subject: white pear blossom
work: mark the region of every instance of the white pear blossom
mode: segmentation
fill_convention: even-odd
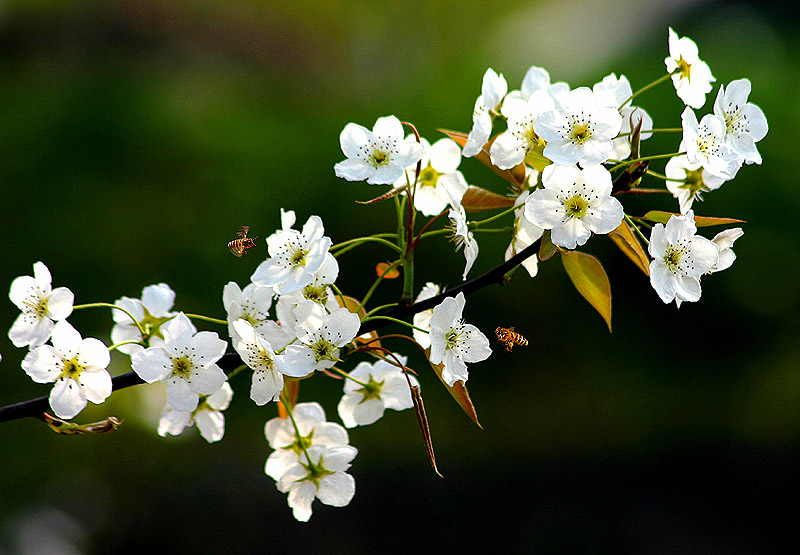
[[[413,404],[408,382],[401,368],[392,363],[395,358],[391,358],[373,363],[361,362],[344,381],[344,394],[338,406],[338,412],[345,426],[351,428],[360,425],[369,425],[381,418],[387,408],[399,411],[412,408]],[[407,360],[405,356],[395,355],[399,362],[405,366]],[[412,385],[419,386],[418,382],[414,376],[409,375]]]
[[[248,284],[243,291],[235,282],[230,282],[223,288],[223,304],[227,314],[228,330],[234,346],[239,338],[233,324],[240,319],[249,323],[261,337],[265,338],[276,349],[280,349],[293,339],[294,334],[289,335],[277,322],[270,318],[269,312],[273,302],[274,290],[270,287],[258,286],[252,283]]]
[[[687,37],[679,38],[672,28],[669,28],[669,57],[665,58],[666,69],[670,74],[678,96],[686,105],[696,109],[701,108],[705,102],[705,95],[712,90],[711,82],[715,81],[708,65],[699,58],[699,51],[694,41]]]
[[[317,216],[311,216],[303,227],[302,232],[292,229],[281,229],[266,239],[270,257],[259,265],[251,278],[252,283],[262,286],[273,286],[276,292],[282,295],[299,290],[311,283],[315,275],[326,259],[332,240],[325,235],[322,220]]]
[[[551,229],[551,241],[557,245],[571,249],[584,244],[592,234],[607,234],[619,226],[624,215],[621,203],[611,195],[612,189],[611,174],[603,167],[598,165],[588,167],[582,170],[572,166],[549,165],[542,171],[542,179],[544,188],[533,192],[525,201],[524,217],[531,223],[543,229]]]
[[[298,403],[292,410],[293,423],[291,418],[274,418],[268,421],[265,426],[265,435],[269,445],[274,451],[267,459],[265,467],[265,473],[276,481],[280,479],[289,467],[297,463],[304,447],[319,445],[330,447],[348,445],[349,439],[347,431],[340,424],[326,421],[324,409],[316,401],[306,403]]]
[[[112,383],[110,375],[106,369],[110,361],[109,349],[99,340],[94,338],[84,338],[66,321],[62,320],[55,324],[52,330],[51,341],[52,345],[41,345],[32,349],[21,363],[22,368],[36,383],[55,383],[49,397],[50,406],[58,417],[70,420],[84,409],[88,401],[97,404],[103,403],[112,392]]]
[[[370,184],[391,184],[401,178],[406,167],[416,162],[421,158],[423,151],[421,146],[415,142],[403,141],[403,124],[394,116],[379,118],[371,131],[358,124],[348,123],[340,135],[341,148],[347,159],[335,165],[335,175],[350,181],[366,180]]]
[[[502,110],[503,115],[507,117],[507,130],[496,138],[490,149],[491,163],[501,169],[510,169],[524,161],[528,153],[538,147],[542,149],[544,142],[535,131],[535,123],[538,116],[544,112],[551,111],[555,108],[555,102],[546,90],[541,89],[532,92],[527,99],[517,98],[507,98],[503,105]]]
[[[297,319],[295,313],[296,307],[304,301],[312,301],[326,308],[329,313],[339,307],[333,290],[330,286],[335,282],[338,276],[339,268],[337,260],[332,255],[327,254],[323,263],[314,275],[311,282],[298,291],[280,296],[277,303],[276,312],[280,326],[280,331],[289,336],[286,340],[276,342],[277,338],[267,337],[276,349],[280,349],[296,336]]]
[[[468,273],[476,260],[479,251],[478,244],[471,231],[469,231],[468,224],[466,220],[466,213],[463,207],[459,206],[458,209],[451,209],[448,214],[450,220],[453,227],[453,239],[456,245],[457,251],[463,247],[466,261],[465,268],[462,277],[465,281]]]
[[[707,114],[698,122],[694,113],[688,106],[682,114],[683,139],[681,145],[681,150],[685,150],[689,162],[701,164],[709,173],[727,180],[733,179],[741,166],[742,160],[738,153],[725,144],[726,128],[725,120],[719,116]]]
[[[355,482],[352,476],[345,472],[357,454],[357,449],[351,446],[327,447],[320,445],[307,448],[302,454],[299,461],[289,468],[277,482],[277,486],[280,491],[288,494],[288,504],[293,510],[294,517],[299,521],[305,522],[310,519],[312,512],[311,506],[314,499],[318,498],[322,503],[332,506],[340,507],[348,505],[355,493]]]
[[[271,401],[277,401],[284,386],[284,380],[281,371],[280,358],[275,353],[271,345],[265,338],[258,334],[256,329],[246,320],[238,320],[233,323],[238,340],[234,342],[234,347],[241,357],[242,361],[253,371],[250,394],[251,399],[258,405],[263,405]]]
[[[174,304],[176,293],[165,283],[160,283],[143,287],[141,300],[125,297],[116,300],[114,304],[124,309],[136,318],[148,335],[148,346],[157,346],[163,344],[163,338],[159,327],[178,313],[170,311]],[[130,316],[121,310],[113,310],[112,314],[115,324],[111,332],[111,340],[115,344],[127,341],[142,341],[142,334]],[[120,352],[131,355],[143,349],[141,345],[131,343],[117,347]]]
[[[656,224],[652,229],[648,250],[653,259],[650,264],[650,276],[651,284],[664,303],[669,303],[675,300],[678,307],[684,301],[693,302],[698,301],[701,295],[700,277],[712,270],[719,262],[719,248],[714,242],[697,235],[693,211],[689,210],[684,216],[671,216],[666,225]]]
[[[508,90],[507,82],[502,74],[498,74],[489,67],[483,76],[482,93],[476,100],[473,115],[473,125],[462,152],[463,157],[472,157],[479,153],[491,135],[493,118],[491,112],[497,112]]]
[[[747,164],[755,163],[761,164],[762,159],[755,144],[766,136],[768,129],[767,121],[763,112],[758,106],[747,102],[751,89],[751,82],[747,79],[741,79],[730,82],[727,89],[721,85],[714,104],[714,114],[721,117],[725,120],[726,128],[725,143],[740,155]]]
[[[554,100],[556,107],[560,107],[560,98],[571,89],[566,82],[551,83],[551,79],[549,74],[546,69],[536,66],[531,66],[527,71],[524,77],[519,91],[511,91],[506,96],[506,100],[515,99],[521,99],[526,101],[537,91],[545,91]]]
[[[228,408],[234,391],[226,381],[217,392],[207,396],[202,396],[196,409],[190,412],[177,411],[168,404],[164,407],[157,429],[158,435],[164,437],[168,434],[175,436],[180,435],[186,428],[196,423],[201,436],[208,442],[212,443],[221,440],[224,435],[225,425],[225,419],[222,411]]]
[[[666,164],[665,174],[670,179],[666,181],[666,187],[679,202],[680,212],[684,214],[691,209],[694,200],[702,200],[701,194],[708,191],[716,190],[725,182],[724,178],[713,175],[703,168],[700,163],[691,163],[686,156],[682,155],[670,159]]]
[[[304,300],[295,310],[298,337],[296,342],[288,345],[283,354],[284,366],[281,370],[284,374],[293,377],[303,377],[314,371],[330,368],[338,361],[339,349],[353,340],[357,334],[360,324],[359,316],[344,308],[338,308],[328,314],[325,308],[314,302]]]
[[[524,190],[517,199],[517,208],[514,212],[515,216],[513,237],[505,253],[505,261],[509,259],[540,239],[543,236],[544,229],[532,223],[524,216],[525,206],[525,202],[530,194],[530,190]],[[535,253],[524,260],[521,264],[532,278],[538,274],[538,256]]]
[[[21,311],[8,333],[8,337],[16,347],[29,346],[33,347],[44,344],[49,338],[55,322],[66,319],[73,311],[74,295],[67,287],[52,288],[52,279],[50,271],[44,263],[36,262],[33,266],[34,276],[19,276],[12,281],[9,292],[9,298]]]
[[[455,297],[447,297],[439,305],[434,308],[431,320],[431,344],[430,361],[435,364],[443,364],[442,379],[451,387],[458,381],[466,382],[468,378],[466,362],[477,362],[487,359],[492,352],[487,338],[475,325],[463,323],[462,315],[465,304],[465,295],[461,292]]]
[[[740,228],[732,228],[718,233],[712,240],[717,246],[719,250],[719,258],[717,264],[709,271],[713,273],[724,270],[730,267],[737,258],[732,248],[735,241],[743,235],[743,230]]]
[[[422,138],[423,154],[421,161],[421,171],[416,183],[416,187],[414,191],[414,208],[425,216],[433,216],[442,212],[454,199],[459,202],[469,187],[462,173],[458,170],[461,160],[461,151],[457,143],[449,138],[445,137],[431,145],[426,139]],[[413,164],[394,185],[397,189],[414,183],[416,172],[416,164]],[[415,135],[408,135],[406,141],[416,141]]]
[[[605,162],[611,155],[613,148],[612,140],[619,134],[622,126],[622,118],[616,108],[598,105],[593,91],[585,86],[569,91],[560,98],[561,108],[539,114],[534,124],[534,129],[537,135],[547,142],[542,154],[556,164],[568,166],[579,163],[584,167]]]
[[[413,339],[424,349],[430,348],[430,320],[433,313],[433,309],[423,311],[419,312],[413,316],[413,324],[415,328],[421,328],[413,330]],[[414,302],[417,303],[434,297],[440,293],[440,287],[432,282],[427,282]]]
[[[132,358],[132,368],[147,384],[159,381],[166,382],[167,401],[176,411],[191,412],[196,409],[198,402],[198,395],[209,395],[220,389],[226,380],[226,375],[215,362],[225,353],[227,343],[219,338],[216,332],[203,331],[199,332],[183,313],[179,314],[161,327],[164,340],[164,345],[151,347],[135,353]]]
[[[630,134],[635,126],[641,121],[640,140],[646,140],[652,136],[653,120],[645,110],[637,106],[633,106],[628,103],[632,95],[632,89],[627,77],[623,75],[618,78],[613,72],[592,87],[599,106],[609,106],[618,109],[622,118],[621,136],[612,140],[613,147],[610,158],[621,160],[628,158],[631,152]]]

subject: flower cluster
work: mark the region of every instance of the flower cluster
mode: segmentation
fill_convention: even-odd
[[[107,370],[113,350],[129,356],[132,370],[144,383],[164,382],[167,399],[155,431],[161,436],[178,435],[194,424],[208,443],[224,438],[225,411],[234,397],[229,378],[243,371],[250,376],[250,399],[260,406],[277,406],[279,416],[266,421],[265,436],[272,451],[264,467],[300,521],[310,520],[314,498],[329,506],[347,506],[355,492],[355,480],[347,472],[358,451],[350,445],[346,428],[374,424],[389,410],[415,409],[434,468],[433,448],[421,401],[421,384],[427,376],[411,369],[416,354],[477,422],[466,392],[470,364],[486,360],[493,352],[488,338],[476,325],[465,323],[466,295],[489,283],[502,282],[520,264],[533,279],[542,263],[559,254],[570,279],[604,317],[610,319],[611,291],[600,261],[577,250],[597,235],[608,235],[646,275],[663,303],[699,301],[703,276],[730,268],[734,261],[733,243],[743,235],[741,228],[728,228],[709,240],[696,233],[699,226],[736,223],[737,219],[696,217],[692,203],[732,179],[745,164],[762,163],[756,145],[769,131],[763,111],[748,101],[752,84],[745,78],[720,86],[712,112],[696,119],[715,80],[693,41],[669,29],[665,76],[635,92],[626,76],[612,73],[590,87],[552,81],[545,68],[530,66],[517,90],[510,90],[505,77],[488,68],[472,113],[472,130],[430,142],[394,116],[379,118],[371,130],[351,122],[341,131],[340,144],[346,159],[333,166],[335,176],[390,187],[367,204],[394,201],[398,220],[395,230],[333,244],[319,216],[313,215],[297,230],[294,211],[281,211],[281,227],[266,238],[266,254],[244,287],[231,281],[221,290],[225,320],[175,310],[176,293],[164,282],[143,287],[141,298],[120,297],[115,303],[74,304],[74,296],[66,287],[52,288],[52,277],[44,263],[35,262],[33,276],[21,276],[12,281],[8,297],[21,311],[7,334],[15,346],[29,348],[21,367],[36,383],[54,383],[48,402],[58,418],[74,418],[90,402],[100,404],[112,393],[112,378]],[[494,253],[478,259],[481,232],[504,233],[510,242],[501,262],[478,278],[447,291],[431,280],[418,292],[413,278],[417,244],[450,233],[457,250],[464,249],[464,268],[443,256],[440,269],[456,268],[462,279]],[[651,116],[633,101],[654,84],[670,80],[684,105],[676,154],[643,156],[643,142],[655,133],[677,130],[655,127]],[[360,297],[347,296],[340,288],[338,256],[367,242],[387,247],[397,259],[377,265],[375,284]],[[297,401],[302,381],[314,377],[342,380],[343,390],[337,411],[343,425],[328,421],[320,403]],[[81,335],[67,320],[74,310],[100,306],[112,309],[111,345]],[[655,208],[641,217],[626,211],[625,194],[669,191],[677,199],[678,213]],[[462,158],[475,157],[509,184],[505,194],[468,184],[461,170]],[[403,273],[397,303],[371,307],[371,294]],[[409,333],[378,334],[380,327],[399,324],[412,328]],[[197,321],[223,326],[231,344],[216,331],[198,330]],[[664,180],[662,189],[638,188],[644,177]],[[669,157],[662,174],[650,169],[650,162]],[[393,343],[397,341],[420,351],[400,353]],[[520,338],[517,345],[529,344],[511,328],[497,328]],[[472,214],[500,210],[480,220]],[[493,223],[507,216],[509,223],[498,228]]]

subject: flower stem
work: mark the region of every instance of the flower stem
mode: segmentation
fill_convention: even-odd
[[[644,235],[639,228],[627,214],[626,213],[625,218],[625,219],[628,223],[645,243],[645,244],[649,245],[649,241]]]
[[[509,213],[515,211],[519,206],[515,204],[515,205],[492,216],[484,220],[470,222],[470,227],[474,229],[479,227],[504,216]]]
[[[362,324],[369,321],[374,320],[385,320],[404,325],[415,330],[424,332],[428,334],[428,330],[425,330],[414,325],[399,319],[388,316],[376,315],[362,319]]]
[[[361,311],[364,307],[376,289],[379,284],[385,279],[386,274],[387,274],[398,266],[401,262],[399,259],[391,264],[388,268],[386,268],[382,275],[378,276],[378,277],[365,295],[358,308],[355,312],[357,313]]]
[[[349,374],[334,366],[328,370],[332,370],[344,377],[342,378],[348,379],[364,387],[367,387],[367,384],[354,378]]]
[[[112,345],[108,347],[108,350],[111,351],[116,349],[120,346],[128,344],[135,344],[142,345],[142,342],[137,340],[126,340]]]
[[[227,320],[223,320],[205,316],[201,315],[191,314],[184,313],[186,317],[194,320],[198,320],[205,321],[222,325],[226,325],[228,324]]]
[[[656,86],[670,78],[672,74],[668,73],[657,79],[651,83],[645,86],[633,93],[630,97],[620,104],[620,107],[624,107],[628,103],[632,101],[635,97]]]
[[[621,162],[609,169],[609,172],[613,173],[615,171],[626,166],[642,161],[659,159],[670,158],[686,154],[686,152],[678,152],[674,153],[655,155],[647,156]]]
[[[332,255],[337,257],[354,248],[369,242],[376,242],[384,245],[394,250],[399,253],[403,251],[395,244],[381,237],[375,236],[371,236],[367,237],[364,237],[353,239],[340,243],[335,246],[338,250]],[[393,234],[382,234],[384,235],[388,235],[393,237],[397,235]],[[332,251],[334,247],[330,247]]]
[[[91,303],[79,305],[74,305],[73,310],[88,308],[109,308],[116,309],[121,311],[130,317],[135,324],[144,338],[147,334],[142,325],[129,311],[117,305],[108,303],[98,302],[96,303]]]

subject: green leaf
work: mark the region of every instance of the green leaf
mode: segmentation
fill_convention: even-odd
[[[747,223],[743,220],[728,218],[695,216],[695,223],[697,227],[707,227],[719,225],[726,225],[740,223]],[[671,216],[680,216],[680,214],[661,211],[648,211],[643,218],[656,223],[666,224]]]
[[[494,138],[483,146],[480,152],[474,157],[495,173],[518,189],[519,189],[525,180],[526,172],[523,162],[509,170],[503,170],[492,164],[489,150]],[[463,148],[467,141],[468,135],[461,132],[443,129],[437,129],[453,140]]]
[[[641,244],[627,223],[623,220],[618,228],[608,234],[611,239],[625,255],[629,257],[645,274],[649,276],[649,260],[643,249]]]
[[[539,257],[540,261],[545,261],[552,257],[558,250],[558,247],[552,243],[551,238],[551,234],[550,230],[546,230],[543,234],[541,241],[539,252]]]
[[[562,251],[562,263],[568,275],[576,289],[598,312],[602,316],[611,332],[611,314],[612,310],[610,285],[607,275],[600,262],[593,256],[577,251]]]
[[[469,186],[462,199],[461,204],[467,212],[474,212],[511,207],[516,202],[515,198],[500,195],[479,187],[473,186]]]

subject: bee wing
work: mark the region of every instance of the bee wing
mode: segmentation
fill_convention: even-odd
[[[235,256],[239,258],[242,258],[243,254],[243,251],[239,250],[238,250],[234,247],[229,246],[229,249],[231,253]]]
[[[244,225],[244,226],[239,227],[236,234],[237,238],[241,238],[246,237],[250,230],[250,226],[248,226]]]

